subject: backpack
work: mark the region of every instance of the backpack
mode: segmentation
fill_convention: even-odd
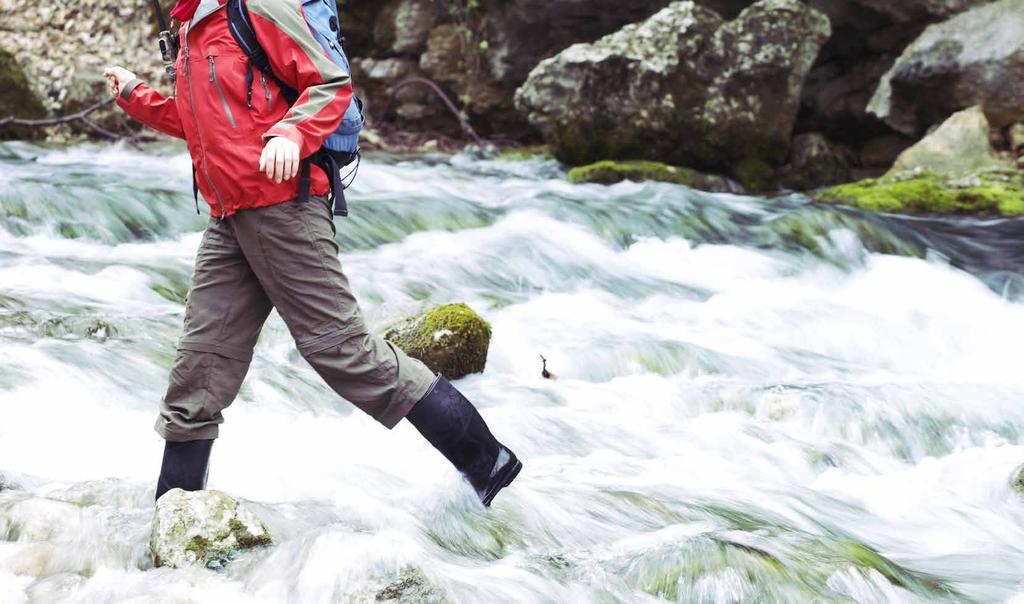
[[[353,94],[352,100],[338,127],[325,141],[320,149],[312,157],[304,159],[300,167],[298,201],[303,202],[308,201],[310,184],[310,164],[315,163],[324,169],[331,182],[330,200],[334,208],[334,215],[346,217],[348,213],[340,169],[359,158],[359,135],[364,123],[362,100]],[[293,104],[300,94],[285,84],[273,74],[270,63],[265,52],[259,44],[249,18],[245,0],[228,0],[227,11],[229,30],[249,59],[246,73],[247,99],[251,105],[254,66],[266,76],[276,81],[289,105]],[[303,13],[310,31],[323,48],[331,60],[347,74],[351,74],[349,62],[343,47],[344,39],[341,35],[337,7],[334,0],[301,0]]]

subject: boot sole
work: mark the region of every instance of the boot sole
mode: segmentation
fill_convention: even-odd
[[[523,464],[517,458],[513,463],[509,464],[504,470],[490,490],[481,500],[485,507],[489,507],[495,496],[504,488],[510,485],[515,479],[521,471]]]

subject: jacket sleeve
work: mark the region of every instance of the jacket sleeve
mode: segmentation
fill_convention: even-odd
[[[162,133],[178,138],[185,138],[176,103],[175,97],[164,97],[137,78],[125,84],[117,98],[116,103],[134,119]]]
[[[284,83],[299,92],[299,97],[282,119],[262,135],[263,139],[275,136],[284,136],[299,145],[301,157],[306,157],[315,152],[340,123],[351,101],[353,94],[350,75],[332,61],[311,33],[303,15],[300,0],[248,0],[247,6],[257,40],[266,52],[274,74]]]

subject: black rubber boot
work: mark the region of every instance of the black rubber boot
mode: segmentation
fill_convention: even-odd
[[[206,486],[209,461],[213,439],[182,442],[174,442],[166,441],[161,468],[156,491],[157,501],[164,493],[177,487],[187,491],[203,490]]]
[[[511,484],[523,466],[514,453],[495,439],[475,407],[453,386],[443,377],[439,376],[430,390],[410,411],[407,418],[425,438],[455,466],[475,489],[483,505],[488,506],[501,489]]]

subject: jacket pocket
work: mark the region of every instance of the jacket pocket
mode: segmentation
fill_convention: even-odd
[[[216,63],[215,56],[211,54],[207,56],[209,65],[209,80],[213,85],[219,97],[223,111],[232,129],[236,127],[236,122],[229,103],[225,95],[216,71]]]

